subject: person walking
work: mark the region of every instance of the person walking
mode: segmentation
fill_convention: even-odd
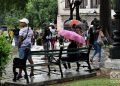
[[[28,61],[31,63],[29,64],[33,64],[33,62],[30,51],[31,49],[33,34],[33,33],[32,29],[28,26],[29,22],[30,21],[26,18],[22,18],[24,19],[19,20],[20,24],[20,28],[21,26],[19,33],[18,45],[19,57],[21,59],[25,58],[26,53],[25,52],[26,50],[30,50],[29,51],[27,55]],[[17,79],[22,78],[22,71],[20,68],[19,73],[17,77]],[[31,71],[30,76],[33,76],[35,74],[33,72],[34,68],[32,67],[31,66]]]
[[[93,55],[90,60],[92,63],[93,61],[94,56],[96,56],[96,54],[100,54],[97,56],[99,57],[98,62],[101,62],[101,48],[103,44],[103,40],[101,39],[105,36],[104,35],[100,26],[98,27],[97,28],[94,33],[94,42],[93,46],[95,50],[94,54]],[[92,45],[92,40],[91,43]]]
[[[57,48],[55,46],[55,44],[57,40],[57,32],[55,26],[54,28],[54,24],[52,24],[52,26],[51,24],[49,28],[52,34],[51,41],[50,39],[51,45],[52,50],[53,49]]]
[[[45,27],[45,29],[43,37],[42,36],[43,42],[43,46],[44,50],[49,50],[50,48],[50,41],[52,36],[52,32],[51,34],[49,27]],[[44,58],[40,58],[43,60],[47,60],[47,57],[46,54]]]

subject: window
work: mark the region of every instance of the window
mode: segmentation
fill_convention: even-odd
[[[65,8],[69,8],[69,4],[68,0],[65,0]]]
[[[88,3],[86,2],[89,0],[83,0],[80,6],[80,8],[86,8],[86,7]]]
[[[100,0],[91,0],[91,8],[98,8],[98,7],[100,4]]]

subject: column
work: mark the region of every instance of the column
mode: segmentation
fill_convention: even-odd
[[[90,9],[91,7],[91,0],[87,0],[87,4],[86,8]]]

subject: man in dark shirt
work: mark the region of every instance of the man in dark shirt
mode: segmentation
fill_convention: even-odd
[[[19,27],[18,29],[15,25],[15,29],[13,31],[14,36],[12,37],[14,37],[15,45],[16,46],[18,46],[18,42],[19,34]]]

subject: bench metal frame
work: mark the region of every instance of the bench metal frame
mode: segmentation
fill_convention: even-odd
[[[60,49],[53,50],[49,50],[35,51],[31,51],[32,55],[47,55],[48,59],[48,64],[47,62],[46,64],[48,67],[48,74],[50,77],[51,71],[53,71],[50,66],[54,64],[57,65],[58,65],[61,76],[62,79],[63,77],[63,73],[62,69],[61,64],[65,63],[60,60],[62,57],[62,55],[67,54],[67,49],[63,49],[63,47],[60,47]],[[71,53],[77,53],[84,52],[85,50],[86,55],[85,59],[83,56],[83,59],[76,62],[84,61],[87,62],[88,66],[82,66],[84,67],[88,67],[89,71],[91,72],[92,71],[89,61],[89,57],[90,51],[92,47],[93,46],[91,46],[82,48],[70,49],[73,50],[73,52],[69,52]],[[44,65],[45,63],[41,64],[43,63],[39,64],[27,65],[27,67],[34,66],[40,66]],[[55,59],[54,61],[52,60],[56,58],[54,57],[58,57],[59,61],[59,62],[56,63]],[[79,52],[74,52],[74,49],[75,50],[79,50]]]

